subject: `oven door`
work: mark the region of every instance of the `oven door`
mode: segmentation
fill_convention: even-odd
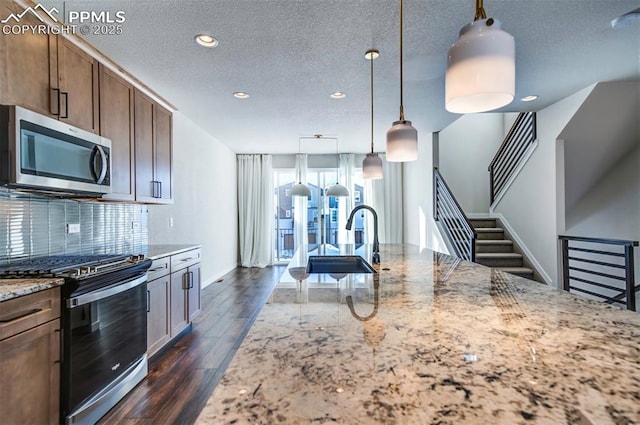
[[[66,423],[94,423],[145,376],[147,371],[146,353],[147,313],[147,305],[146,272],[127,280],[74,297],[72,293],[65,301],[64,316],[64,346],[62,408]],[[133,373],[138,379],[123,392],[123,386]]]

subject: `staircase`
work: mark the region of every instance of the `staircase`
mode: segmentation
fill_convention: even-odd
[[[475,244],[476,253],[475,256],[475,262],[490,267],[494,268],[529,279],[536,280],[532,269],[525,266],[523,262],[523,255],[514,251],[514,245],[512,240],[505,238],[505,233],[498,220],[494,218],[473,218],[469,220],[476,231],[477,237]]]

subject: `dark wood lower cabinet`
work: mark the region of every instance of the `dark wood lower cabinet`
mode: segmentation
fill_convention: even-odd
[[[60,362],[60,318],[39,324],[41,320],[47,320],[54,314],[59,317],[59,302],[54,299],[47,300],[42,296],[48,292],[59,299],[59,290],[49,290],[6,301],[0,307],[0,319],[5,331],[12,330],[20,330],[12,335],[4,334],[4,338],[0,342],[0,423],[16,425],[21,424],[59,424]]]

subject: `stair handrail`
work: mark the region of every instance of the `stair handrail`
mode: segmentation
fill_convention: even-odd
[[[434,220],[441,223],[452,246],[457,257],[474,262],[476,257],[475,244],[477,237],[477,233],[462,209],[459,204],[453,193],[440,173],[437,167],[433,168],[433,214]],[[462,226],[461,228],[454,225]]]
[[[618,303],[624,305],[629,310],[636,311],[635,293],[640,290],[640,285],[635,285],[634,254],[634,247],[639,246],[639,241],[602,238],[560,235],[562,262],[563,289],[568,292],[572,290],[603,299],[608,304]],[[624,265],[595,260],[582,257],[571,256],[569,251],[573,251],[612,257],[624,258]],[[624,269],[624,276],[620,276],[579,267],[573,266],[571,261],[618,269]],[[586,275],[592,275],[625,282],[625,288],[617,287],[599,282],[595,282],[587,278],[571,275],[571,270]],[[608,251],[601,249],[594,249],[578,247],[569,245],[570,241],[577,242],[619,246],[623,247],[624,252]],[[608,296],[571,285],[571,280],[617,292],[614,296]]]
[[[497,196],[506,185],[530,146],[534,143],[537,138],[537,124],[535,112],[524,112],[519,114],[501,144],[489,165],[488,169],[490,176],[490,204],[493,204]]]

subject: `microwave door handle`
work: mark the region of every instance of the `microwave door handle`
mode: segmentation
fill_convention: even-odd
[[[107,162],[107,157],[103,149],[100,145],[95,145],[90,158],[92,177],[96,180],[96,184],[102,184],[106,176],[107,172],[108,163]],[[100,174],[98,175],[96,168],[96,163],[95,159],[96,155],[99,155],[101,160]]]

